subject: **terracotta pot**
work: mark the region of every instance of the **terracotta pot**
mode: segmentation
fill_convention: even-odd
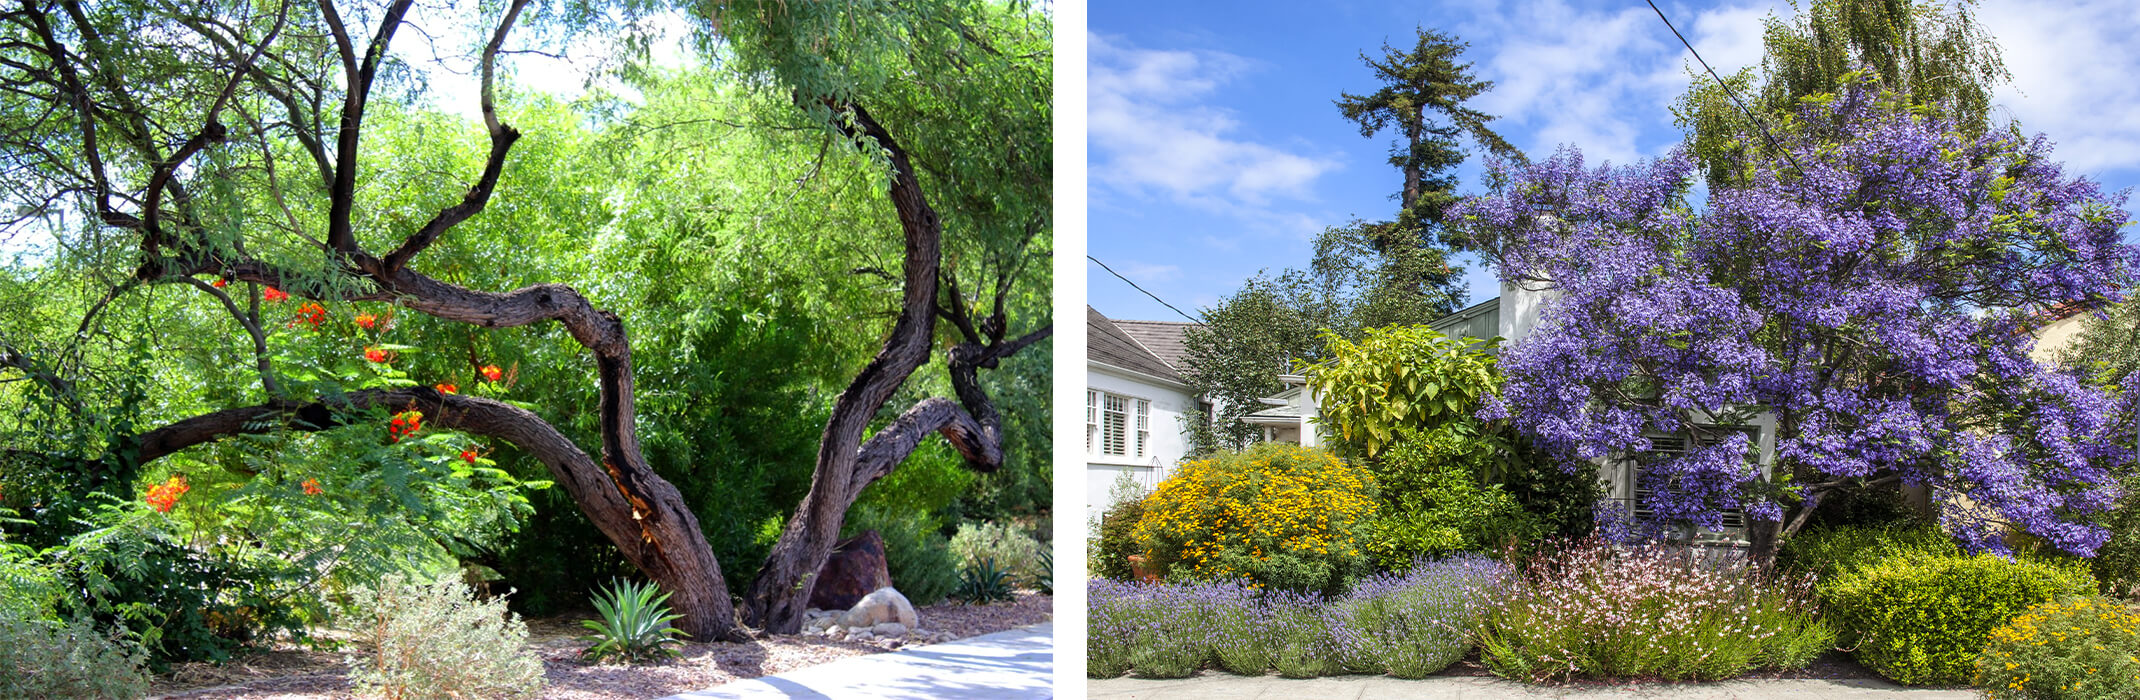
[[[1155,583],[1162,581],[1159,573],[1144,555],[1130,555],[1126,558],[1130,564],[1134,578],[1139,581]]]

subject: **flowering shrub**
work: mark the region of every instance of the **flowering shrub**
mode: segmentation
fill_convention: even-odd
[[[497,365],[484,365],[479,370],[480,373],[487,381],[495,383],[500,381],[503,376],[503,372]]]
[[[144,500],[159,512],[170,512],[181,496],[191,489],[183,475],[173,475],[161,484],[153,485],[149,488]]]
[[[2051,601],[2058,596],[2092,594],[2096,583],[2083,569],[2069,569],[2042,562],[2009,560],[1988,553],[1970,557],[1905,553],[1865,565],[1821,586],[1821,593],[1842,628],[1859,636],[1854,657],[1871,669],[1898,682],[1915,685],[1953,685],[1969,682],[1976,657],[1990,634],[2032,606]]]
[[[361,313],[354,317],[355,324],[360,327],[367,330],[374,329],[377,319],[373,314],[367,313]]]
[[[1237,581],[1179,585],[1094,580],[1089,587],[1088,674],[1105,679],[1132,670],[1145,677],[1182,677],[1207,663],[1236,674],[1261,675],[1273,669],[1285,677],[1304,678],[1345,673],[1388,673],[1405,678],[1423,677],[1449,665],[1468,652],[1471,630],[1505,587],[1510,575],[1507,566],[1478,556],[1421,563],[1405,574],[1370,577],[1349,595],[1332,598],[1317,592],[1258,589]]]
[[[2140,616],[2101,596],[2069,597],[2056,602],[2037,605],[1991,633],[1990,640],[1975,662],[1974,684],[1994,698],[2065,700],[2140,697]]]
[[[1212,613],[1223,601],[1245,597],[1250,592],[1239,584],[1226,583],[1184,586],[1095,580],[1088,583],[1088,676],[1107,679],[1133,670],[1142,677],[1171,678],[1191,676],[1208,659],[1215,640],[1216,618]]]
[[[1340,605],[1346,608],[1350,626],[1360,631],[1363,649],[1359,653],[1376,661],[1375,670],[1400,678],[1422,678],[1454,663],[1469,651],[1477,624],[1505,595],[1513,574],[1505,563],[1475,555],[1463,555],[1419,564],[1403,575],[1387,574],[1364,579]]]
[[[364,356],[367,361],[373,363],[387,363],[390,358],[389,354],[385,349],[374,346],[368,347],[364,350]]]
[[[266,287],[263,292],[263,296],[266,301],[273,302],[279,302],[287,300],[289,296],[287,293],[273,287]]]
[[[1657,677],[1669,680],[1728,678],[1757,667],[1786,668],[1802,666],[1833,645],[1834,632],[1818,618],[1810,578],[1763,576],[1739,564],[1703,560],[1697,551],[1650,544],[1622,548],[1594,539],[1534,559],[1506,603],[1489,614],[1480,631],[1481,661],[1497,675],[1527,681],[1589,677]]]
[[[292,320],[290,326],[294,327],[299,324],[303,324],[315,330],[319,329],[326,319],[326,309],[317,302],[307,302],[299,307],[296,315]]]
[[[1247,579],[1257,586],[1335,591],[1366,562],[1355,533],[1376,511],[1374,481],[1370,473],[1319,450],[1278,443],[1263,443],[1243,451],[1185,463],[1148,498],[1134,535],[1154,564],[1175,580]]]

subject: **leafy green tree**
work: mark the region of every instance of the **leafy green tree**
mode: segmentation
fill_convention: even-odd
[[[1186,376],[1194,392],[1215,403],[1215,415],[1209,423],[1197,418],[1189,424],[1190,453],[1201,455],[1224,449],[1239,450],[1258,440],[1259,429],[1242,421],[1241,417],[1267,408],[1257,400],[1284,389],[1277,376],[1291,372],[1296,362],[1317,360],[1323,348],[1318,332],[1333,323],[1334,311],[1321,291],[1296,270],[1275,278],[1260,274],[1246,281],[1242,289],[1202,312],[1203,324],[1189,328],[1184,335]]]
[[[56,245],[44,268],[16,275],[6,361],[51,402],[59,431],[25,423],[11,446],[65,488],[122,492],[159,461],[242,444],[243,436],[373,434],[393,415],[392,439],[355,465],[482,463],[487,444],[507,445],[542,465],[579,511],[627,560],[671,593],[681,628],[700,639],[742,638],[717,558],[683,492],[656,471],[648,446],[686,444],[641,420],[643,406],[691,402],[665,382],[706,365],[642,375],[627,328],[663,328],[625,314],[690,312],[691,288],[655,283],[637,307],[605,308],[595,300],[628,297],[635,277],[568,280],[634,221],[613,216],[601,158],[543,158],[573,151],[583,130],[514,111],[496,60],[523,19],[574,24],[586,8],[532,7],[524,0],[485,9],[477,63],[483,139],[460,140],[466,125],[419,109],[423,80],[394,54],[396,33],[433,12],[402,0],[375,5],[93,6],[59,0],[0,11],[0,31],[18,52],[0,67],[0,151],[11,173],[5,195],[22,215],[10,224],[52,233]],[[794,631],[814,572],[862,488],[889,473],[931,433],[942,432],[972,467],[1001,465],[1003,421],[979,375],[1049,335],[1031,310],[1047,306],[1029,259],[1048,251],[1048,19],[1030,8],[983,3],[873,6],[739,3],[690,8],[742,84],[783,98],[782,120],[746,126],[819,135],[819,159],[864,174],[854,196],[780,204],[825,207],[828,215],[780,220],[804,232],[898,230],[897,238],[820,236],[820,245],[899,262],[813,275],[802,235],[786,237],[771,275],[736,274],[747,282],[877,279],[821,303],[730,304],[681,325],[671,348],[751,348],[752,342],[708,342],[766,326],[851,333],[830,345],[876,355],[865,367],[804,361],[796,369],[852,377],[823,412],[815,466],[747,601],[746,617],[769,632]],[[688,234],[647,241],[638,278],[664,276],[721,258],[688,232],[748,229],[767,219],[720,220],[752,210],[699,188],[711,211],[665,219]],[[927,397],[886,420],[879,411],[943,341],[943,367],[957,400]],[[366,333],[319,340],[283,331],[341,321],[352,311]],[[545,405],[517,403],[511,391],[526,385],[579,388],[544,393]],[[384,329],[433,341],[421,347],[377,339]],[[465,449],[407,438],[422,426]],[[56,284],[71,292],[50,303],[28,292]]]
[[[1673,109],[1680,126],[1689,132],[1690,151],[1704,168],[1712,188],[1750,185],[1757,162],[1782,156],[1763,135],[1763,125],[1772,132],[1794,117],[1802,99],[1841,91],[1854,72],[1869,71],[1882,88],[1906,96],[1912,109],[1953,122],[1963,133],[1976,137],[1993,127],[1989,114],[1993,88],[2010,78],[1996,44],[1972,14],[1973,0],[1949,4],[1920,0],[1813,0],[1789,18],[1766,17],[1762,63],[1717,81],[1699,73]],[[1756,125],[1730,96],[1735,93],[1764,122]]]

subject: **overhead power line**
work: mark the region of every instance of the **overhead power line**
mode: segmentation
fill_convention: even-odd
[[[1790,151],[1781,147],[1766,127],[1765,122],[1757,116],[1745,105],[1731,88],[1674,26],[1653,0],[1645,0],[1667,27],[1683,44],[1726,93],[1731,100],[1755,125],[1772,148],[1782,153],[1799,173],[1801,178],[1805,177],[1805,172]]]
[[[1087,259],[1098,265],[1119,279],[1185,318],[1195,323],[1202,324],[1202,320],[1185,312],[1163,300],[1156,295],[1133,282],[1092,255],[1088,254]]]

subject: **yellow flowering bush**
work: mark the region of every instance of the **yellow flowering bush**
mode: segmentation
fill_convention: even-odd
[[[1990,634],[1989,640],[1976,662],[1975,684],[1994,698],[2068,700],[2107,698],[2140,698],[2140,615],[2102,596],[2069,597],[2035,606]]]
[[[1151,562],[1174,581],[1247,580],[1252,585],[1271,588],[1336,592],[1348,578],[1362,572],[1366,561],[1357,532],[1377,511],[1373,474],[1321,450],[1277,443],[1262,443],[1238,453],[1225,453],[1183,464],[1147,498],[1133,535]]]

